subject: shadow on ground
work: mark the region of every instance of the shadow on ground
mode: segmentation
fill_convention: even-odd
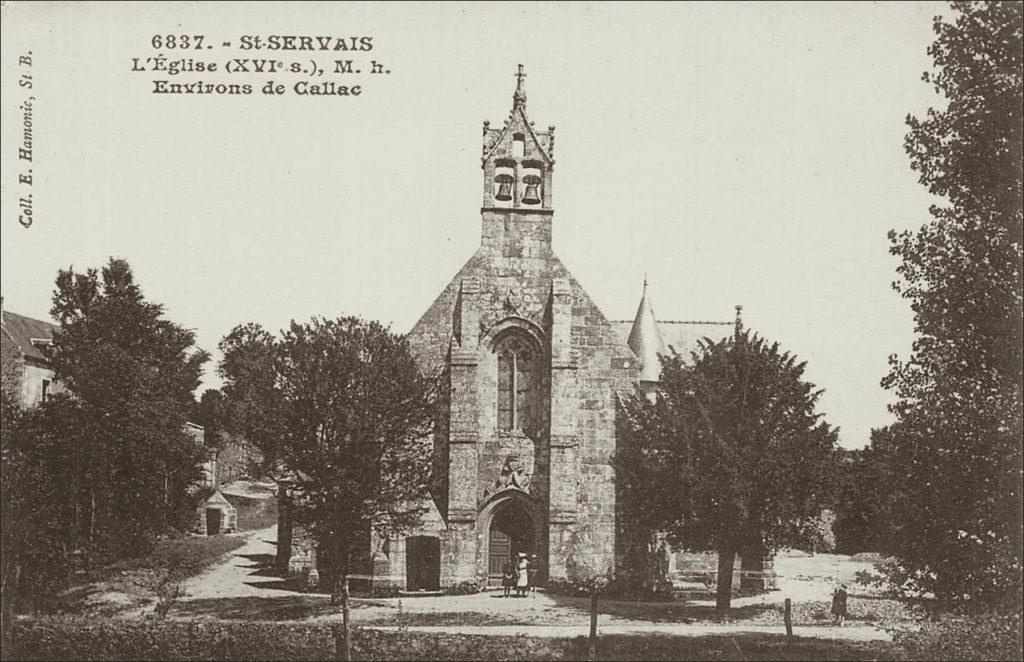
[[[645,602],[601,599],[598,605],[598,613],[612,616],[619,619],[645,621],[659,623],[724,622],[751,619],[765,612],[773,611],[774,607],[769,604],[758,604],[732,608],[724,612],[717,611],[714,606],[693,604],[685,600],[669,602]],[[560,609],[589,614],[590,598],[547,594]]]
[[[336,613],[340,613],[341,608],[330,605],[328,599],[323,596],[292,595],[288,596],[260,596],[198,599],[178,601],[169,615],[173,617],[210,617],[229,620],[269,620],[273,621],[296,620]]]

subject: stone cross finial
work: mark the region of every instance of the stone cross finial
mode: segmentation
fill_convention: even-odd
[[[525,106],[526,98],[524,83],[524,79],[526,75],[523,70],[523,65],[519,63],[517,72],[515,75],[517,79],[517,86],[513,98],[514,104],[514,108],[519,108]]]

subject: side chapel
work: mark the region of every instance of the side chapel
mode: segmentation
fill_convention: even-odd
[[[406,590],[446,590],[498,582],[502,566],[511,554],[536,555],[537,581],[603,575],[622,561],[614,472],[610,460],[616,449],[617,398],[633,392],[637,385],[653,387],[661,369],[656,355],[671,346],[686,354],[703,337],[721,338],[733,332],[734,322],[657,322],[645,292],[633,321],[613,322],[604,315],[552,250],[555,126],[539,132],[527,115],[524,75],[520,64],[511,111],[501,127],[483,123],[481,245],[412,328],[409,336],[412,349],[426,371],[441,369],[449,376],[449,411],[434,440],[434,470],[440,485],[423,524],[404,538],[374,542],[373,577]]]

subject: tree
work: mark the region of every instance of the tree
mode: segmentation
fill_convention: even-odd
[[[675,545],[695,549],[716,549],[719,554],[717,605],[722,610],[730,606],[733,565],[736,554],[742,551],[772,551],[797,539],[800,520],[816,516],[825,500],[830,461],[837,435],[814,410],[821,392],[803,379],[804,365],[756,335],[740,331],[733,337],[717,342],[703,339],[689,366],[677,352],[662,358],[662,378],[657,396],[652,402],[640,393],[623,403],[634,430],[629,439],[632,470],[624,470],[635,477],[648,475],[640,489],[637,481],[628,481],[646,514],[645,525],[666,531]]]
[[[184,424],[207,354],[194,346],[195,334],[164,318],[162,305],[146,301],[125,260],[111,259],[101,272],[91,269],[81,275],[66,269],[58,274],[51,313],[61,326],[55,333],[50,358],[57,379],[67,386],[69,393],[54,396],[41,411],[43,429],[55,448],[51,466],[67,471],[63,486],[69,506],[67,525],[73,549],[81,548],[99,558],[119,558],[147,552],[163,529],[190,525],[194,506],[189,490],[198,477],[206,451],[185,433]]]
[[[910,586],[945,599],[987,604],[1009,600],[1019,607],[1021,602],[1022,502],[1022,279],[1022,4],[1015,2],[956,3],[956,20],[935,19],[936,42],[929,48],[937,70],[923,76],[947,102],[946,109],[930,109],[924,118],[908,117],[907,153],[921,183],[942,200],[931,208],[932,220],[916,232],[890,233],[891,252],[902,260],[894,288],[912,304],[916,338],[909,358],[893,359],[883,385],[896,393],[895,423],[878,433],[877,445],[897,479],[889,485],[887,498],[898,533],[888,549],[900,559]]]
[[[829,509],[823,509],[817,516],[801,520],[798,524],[796,547],[808,551],[813,555],[819,552],[832,552],[836,546],[836,537],[833,530],[836,519],[835,513]]]
[[[0,396],[0,505],[2,509],[2,552],[0,558],[0,645],[5,650],[9,650],[9,635],[18,596],[49,596],[64,576],[63,537],[59,520],[53,516],[59,506],[60,485],[46,471],[46,465],[40,461],[45,455],[36,412],[22,410],[7,389],[2,389]]]
[[[220,433],[225,430],[226,416],[224,397],[218,389],[206,389],[198,401],[193,403],[189,411],[189,422],[202,426],[204,430],[204,442],[208,448],[221,449],[223,443]]]
[[[864,449],[839,451],[835,469],[834,510],[837,518],[834,525],[835,547],[839,553],[850,554],[887,549],[894,533],[886,486],[892,482],[891,471],[884,454],[879,451],[883,442],[879,439],[880,430],[873,430],[872,437],[875,441]]]
[[[261,466],[255,468],[258,474],[269,476],[278,484],[277,502],[278,522],[275,566],[280,573],[287,573],[292,551],[293,529],[292,474],[285,471],[280,448],[286,431],[285,404],[279,384],[276,363],[279,341],[257,324],[248,323],[235,327],[219,343],[222,359],[218,366],[218,372],[222,379],[221,421],[227,430],[244,438],[258,448]]]
[[[334,320],[314,319],[306,324],[294,323],[277,340],[255,324],[237,327],[222,341],[224,388],[232,420],[239,421],[246,412],[258,413],[263,431],[247,422],[246,433],[293,476],[296,517],[308,524],[318,547],[318,563],[322,580],[330,586],[336,602],[344,577],[361,567],[369,555],[371,532],[386,538],[419,523],[430,477],[430,438],[435,418],[437,380],[421,374],[404,338],[373,322],[347,317]]]

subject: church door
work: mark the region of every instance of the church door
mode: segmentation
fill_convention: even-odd
[[[522,553],[531,554],[535,552],[532,531],[532,523],[520,504],[508,503],[500,508],[495,514],[491,524],[488,540],[488,577],[493,580],[500,580],[504,564],[510,560],[512,556]]]
[[[511,538],[507,533],[492,526],[489,541],[489,569],[488,573],[490,577],[500,577],[505,563],[509,561],[511,552]]]

